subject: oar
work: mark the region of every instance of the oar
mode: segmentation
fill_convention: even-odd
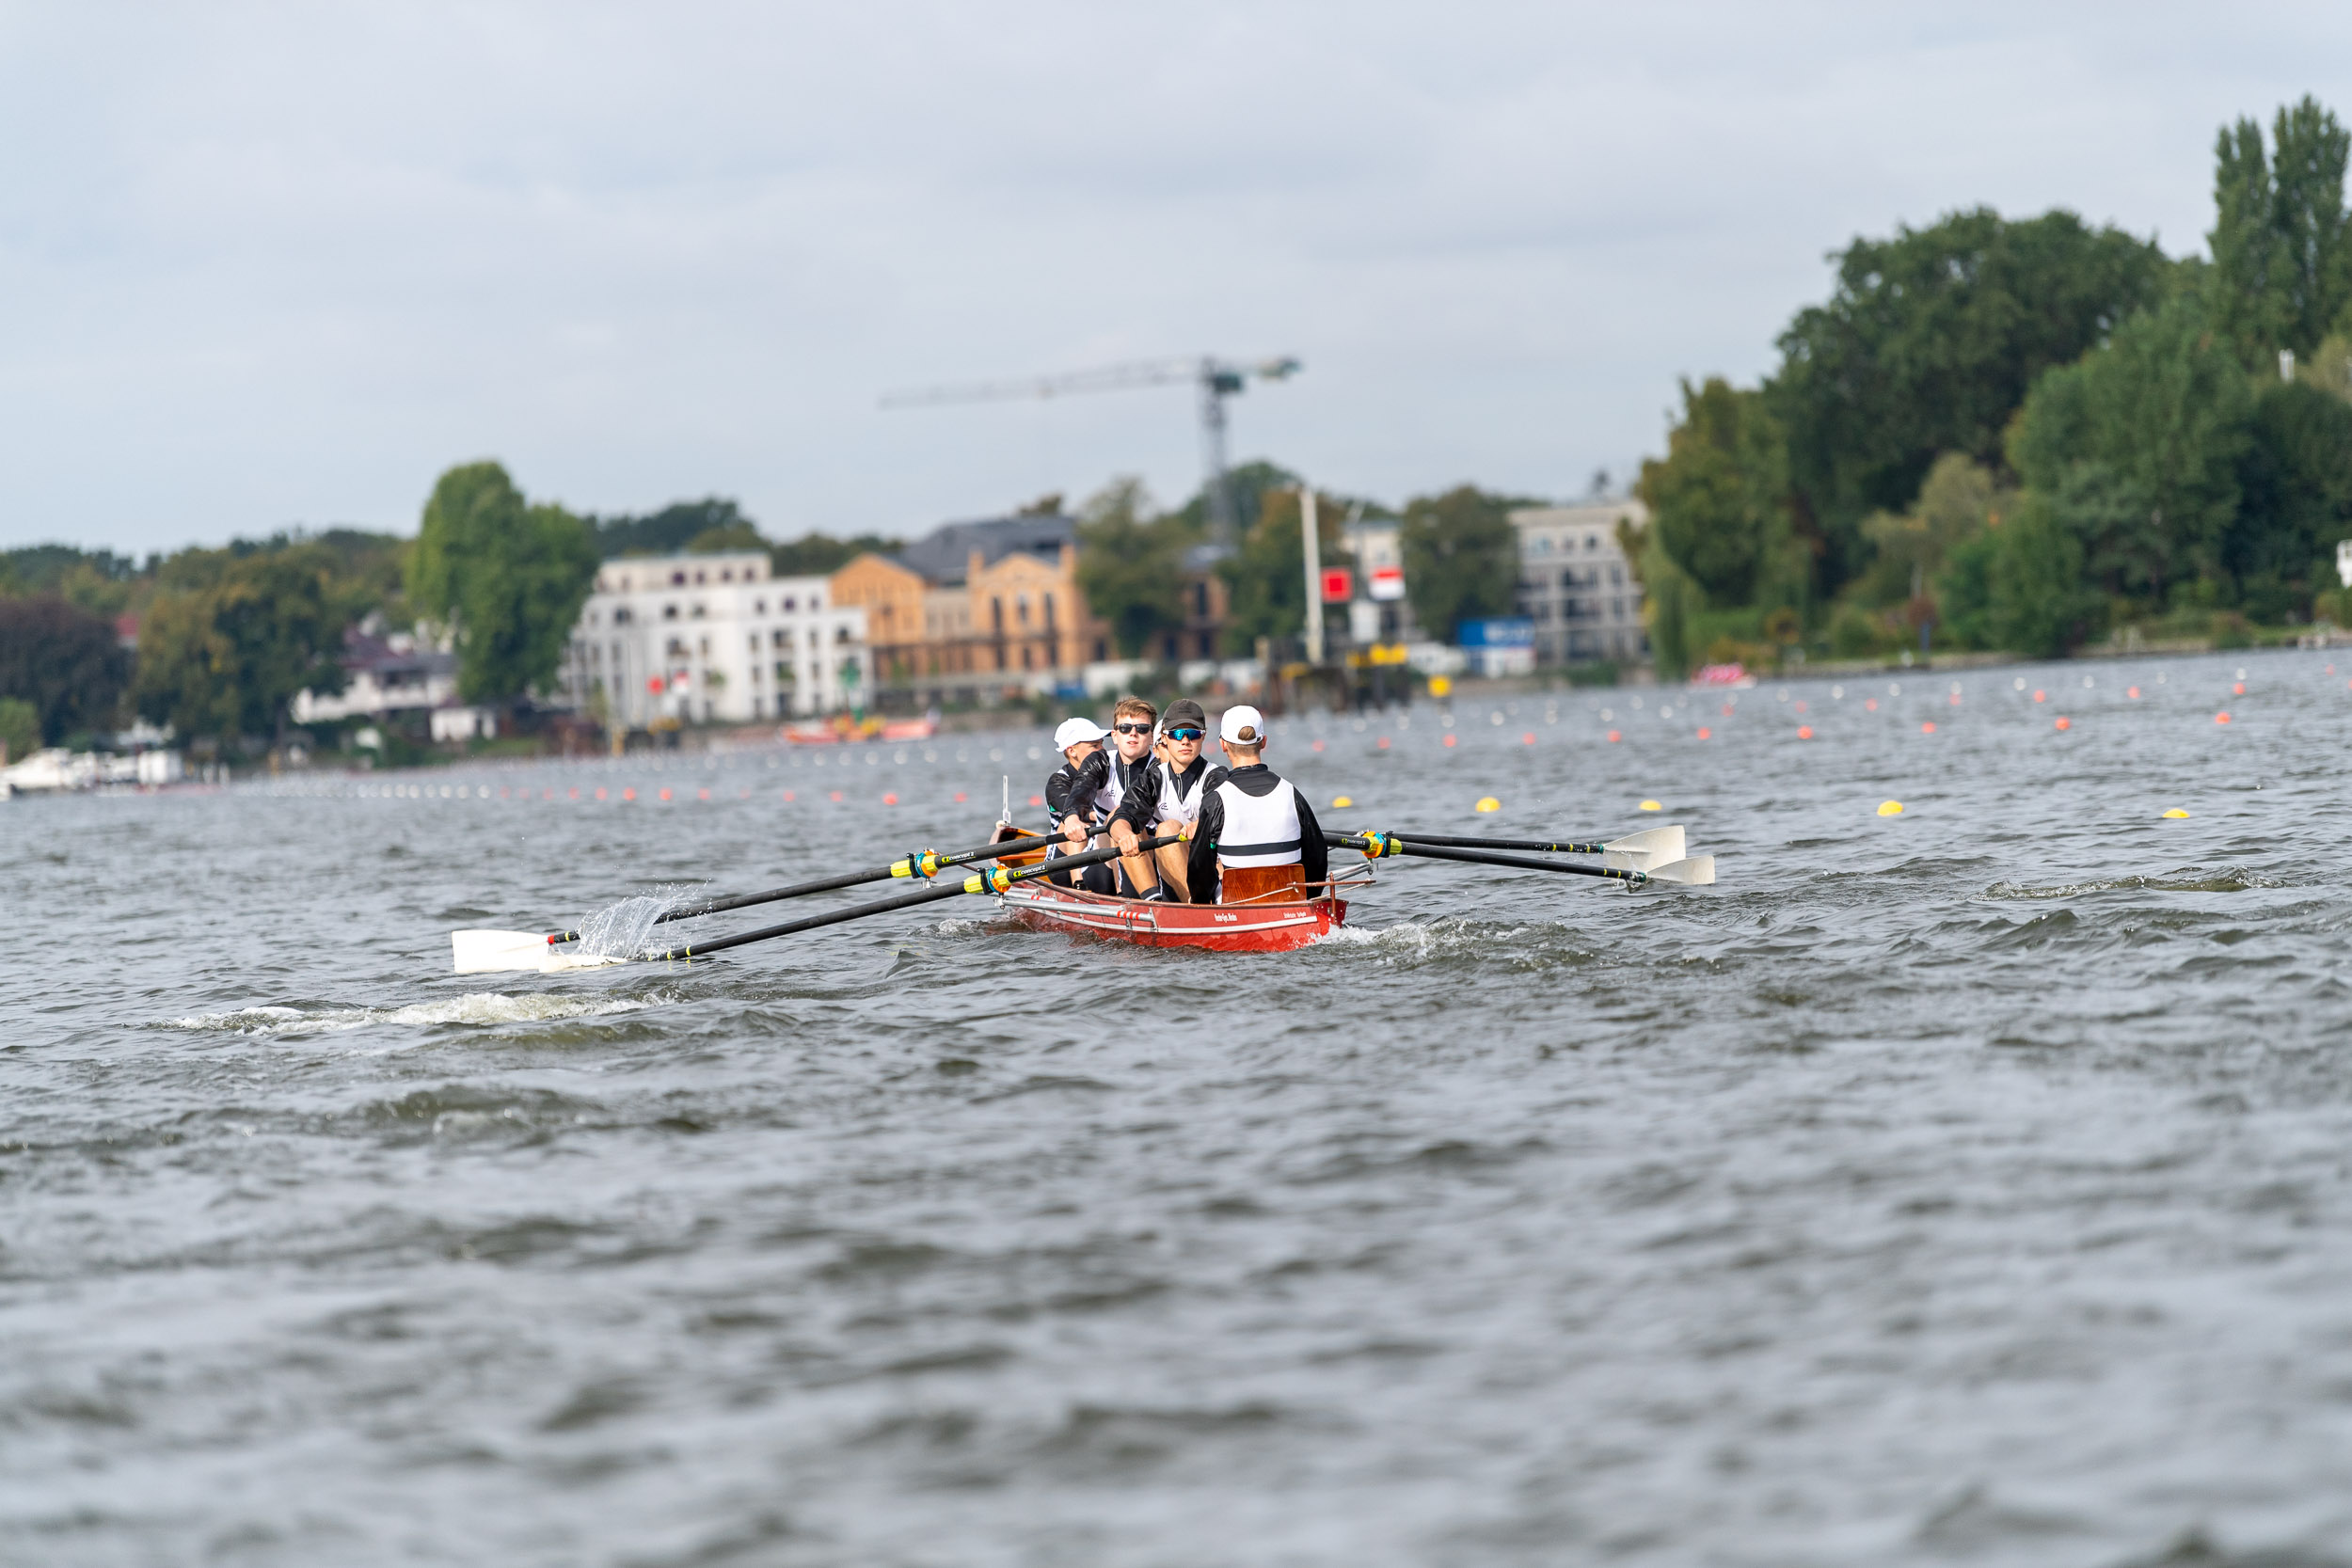
[[[710,900],[668,910],[655,918],[658,924],[765,903],[828,892],[884,879],[918,877],[927,879],[941,868],[1009,854],[1034,852],[1047,841],[1033,836],[1008,840],[946,854],[925,849],[880,868],[871,868],[756,893]],[[580,930],[538,933],[479,929],[452,932],[458,974],[538,970],[553,946],[582,940]]]
[[[1416,844],[1453,847],[1611,856],[1603,863],[1642,871],[1653,864],[1678,861],[1686,855],[1685,830],[1677,824],[1645,831],[1609,842],[1549,841],[1443,835],[1405,832],[1401,834]]]
[[[1374,859],[1401,855],[1438,859],[1460,863],[1590,876],[1641,885],[1655,881],[1692,885],[1711,885],[1715,879],[1713,856],[1691,857],[1644,870],[1604,865],[1598,867],[1514,854],[1437,846],[1387,833],[1350,835],[1326,832],[1326,841],[1335,846],[1359,850]]]
[[[1012,884],[1058,871],[1102,863],[1122,854],[1115,846],[1055,858],[1036,866],[1009,872],[1000,866],[954,882],[934,885],[885,899],[643,957],[645,961],[682,961],[752,942],[821,927],[966,894],[999,893]],[[542,939],[528,939],[542,942],[531,963],[506,966],[537,970],[604,965],[632,960],[609,955],[577,960],[554,955]],[[478,935],[529,935],[521,933],[481,933],[453,932],[458,973],[469,973],[461,938]],[[1144,848],[1178,842],[1176,835],[1143,841]]]

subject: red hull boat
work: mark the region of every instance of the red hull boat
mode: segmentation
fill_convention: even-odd
[[[1301,901],[1269,901],[1212,905],[1180,904],[1111,896],[1039,882],[1019,883],[999,895],[1001,905],[1017,923],[1026,927],[1159,947],[1197,947],[1224,951],[1288,951],[1304,945],[1343,925],[1347,905],[1335,895]]]

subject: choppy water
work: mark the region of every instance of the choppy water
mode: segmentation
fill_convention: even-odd
[[[1031,735],[803,755],[478,768],[197,795],[3,805],[15,962],[0,996],[0,1560],[31,1563],[1477,1564],[2332,1563],[2352,1561],[2351,659],[2299,653],[1775,686],[1725,698],[1621,691],[1484,705],[1395,720],[1285,721],[1273,758],[1352,827],[1609,832],[1676,819],[1722,862],[1717,889],[1626,896],[1571,878],[1387,863],[1347,936],[1290,957],[1144,953],[1001,929],[979,902],[839,927],[689,968],[459,978],[446,974],[451,927],[564,925],[628,893],[757,886],[984,837],[1003,771],[1034,789]]]

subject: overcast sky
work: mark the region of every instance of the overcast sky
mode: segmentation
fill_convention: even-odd
[[[1680,375],[1758,376],[1791,309],[1824,293],[1832,247],[1978,202],[2018,215],[2060,204],[2192,252],[2203,246],[2216,127],[2347,79],[2346,7],[1558,5],[1021,4],[167,6],[0,5],[0,545],[53,539],[135,551],[338,522],[408,531],[441,468],[494,455],[531,495],[609,514],[713,493],[737,498],[769,533],[919,531],[1133,472],[1172,502],[1200,482],[1194,404],[1184,388],[882,413],[889,389],[1179,354],[1296,355],[1305,372],[1234,402],[1232,449],[1389,501],[1458,483],[1562,497],[1660,447]]]

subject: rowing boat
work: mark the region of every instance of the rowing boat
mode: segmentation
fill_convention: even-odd
[[[1024,927],[1158,947],[1196,947],[1224,951],[1289,951],[1327,934],[1343,925],[1348,904],[1333,895],[1309,899],[1208,905],[1184,904],[1106,895],[1040,881],[1019,884],[999,894],[999,905]]]
[[[998,904],[1020,927],[1152,947],[1196,947],[1220,951],[1289,951],[1329,933],[1343,925],[1348,905],[1336,892],[1345,882],[1335,882],[1324,896],[1303,899],[1253,899],[1232,904],[1197,905],[1104,895],[1041,880],[1020,883],[998,894]],[[1001,864],[1034,864],[1042,854],[1006,855]],[[998,839],[1036,836],[1000,826]]]

